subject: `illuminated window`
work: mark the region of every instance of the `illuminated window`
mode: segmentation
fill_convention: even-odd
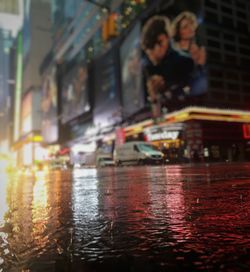
[[[18,0],[0,0],[0,13],[7,13],[14,14],[18,14],[19,10],[19,7]]]

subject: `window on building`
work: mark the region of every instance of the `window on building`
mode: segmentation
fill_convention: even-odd
[[[224,87],[224,82],[223,81],[215,80],[211,79],[209,83],[210,83],[210,87],[214,89],[223,89]]]
[[[242,33],[246,33],[248,31],[248,27],[246,23],[242,21],[237,21],[237,29]]]
[[[228,7],[224,6],[221,6],[221,11],[228,14],[232,15],[233,13],[232,9]]]
[[[231,34],[227,33],[224,33],[223,36],[225,40],[233,42],[231,41],[235,41],[235,36]]]
[[[239,103],[240,101],[240,95],[238,94],[231,93],[227,93],[227,97],[231,104],[232,102],[235,103]]]
[[[225,99],[225,95],[224,92],[218,92],[212,91],[211,94],[214,99],[219,100],[224,100]]]
[[[246,6],[245,3],[244,3],[241,1],[236,1],[236,7],[239,8],[246,10]]]
[[[250,39],[248,38],[243,37],[239,37],[239,42],[241,45],[245,45],[250,46]]]
[[[249,82],[250,77],[250,73],[245,73],[241,75],[241,77],[242,81],[247,82]]]
[[[220,34],[220,32],[219,31],[214,29],[209,29],[209,27],[206,31],[208,36],[219,38]]]
[[[241,11],[237,11],[237,16],[242,19],[246,19],[247,18],[246,13]]]
[[[230,44],[224,44],[224,49],[231,52],[236,52],[236,47],[234,45]]]
[[[245,93],[250,93],[250,85],[243,85],[242,87],[242,91]]]
[[[19,1],[17,0],[10,0],[6,1],[0,1],[0,13],[4,13],[17,14],[19,13]]]
[[[207,42],[207,44],[209,47],[220,48],[220,42],[214,40],[208,39]]]
[[[218,62],[216,61],[221,61],[222,56],[220,52],[216,52],[214,51],[208,50],[208,60],[210,61],[214,61]]]
[[[229,64],[236,64],[237,62],[237,57],[234,55],[232,55],[226,54],[224,58],[225,62]]]
[[[250,101],[250,96],[248,94],[244,94],[244,100],[245,104],[249,107]]]
[[[245,67],[248,68],[250,65],[250,58],[241,58],[240,60],[240,64]]]
[[[209,75],[212,77],[221,79],[222,77],[223,79],[224,73],[222,70],[218,69],[211,68],[210,70],[209,68]]]
[[[238,84],[232,83],[227,83],[227,87],[226,85],[227,89],[227,90],[234,91],[240,90],[240,86]]]
[[[250,49],[244,47],[240,47],[240,53],[248,56],[250,55]]]
[[[218,15],[216,13],[209,11],[206,10],[205,15],[205,21],[210,22],[217,23],[218,21]]]
[[[225,74],[225,78],[228,80],[239,80],[239,74],[237,72],[231,71],[227,71]]]
[[[226,4],[231,5],[232,4],[232,0],[221,0],[221,2]]]
[[[226,26],[231,28],[232,27],[234,26],[233,21],[233,19],[229,17],[223,16],[222,17],[222,24]]]
[[[218,6],[216,2],[214,1],[212,1],[208,0],[207,2],[206,0],[205,6],[213,9],[217,9]]]

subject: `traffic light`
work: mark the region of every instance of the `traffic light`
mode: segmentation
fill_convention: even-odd
[[[119,16],[118,14],[114,12],[113,14],[112,12],[104,22],[102,25],[102,38],[105,42],[112,38],[113,38],[119,35]]]
[[[109,37],[114,37],[118,36],[119,32],[118,18],[118,14],[114,12],[109,15],[108,20]]]
[[[109,38],[109,27],[108,20],[105,20],[103,24],[102,25],[102,37],[103,41],[104,41],[106,42]]]

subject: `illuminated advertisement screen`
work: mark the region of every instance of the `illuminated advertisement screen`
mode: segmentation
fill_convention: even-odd
[[[65,123],[79,116],[84,113],[88,112],[90,109],[89,99],[88,92],[88,70],[86,65],[82,64],[78,64],[68,73],[63,81],[62,96],[62,123]]]
[[[24,96],[22,103],[22,135],[24,135],[32,131],[32,97],[32,93],[30,92]]]
[[[15,110],[14,117],[14,141],[16,141],[20,135],[20,130],[19,132],[20,124],[21,102],[22,85],[23,67],[23,39],[21,31],[18,35],[17,54],[17,58],[16,63],[17,61],[16,76],[15,96],[15,101],[14,112]]]
[[[8,1],[6,0],[2,0],[1,2],[0,9],[0,13],[15,14],[16,16],[19,12],[19,1],[17,0]]]
[[[206,49],[202,41],[202,16],[201,1],[195,0],[186,1],[182,0],[177,0],[160,12],[160,14],[155,14],[146,19],[142,27],[141,38],[141,45],[143,52],[143,69],[148,98],[151,103],[152,112],[154,117],[158,117],[161,115],[163,106],[169,111],[174,110],[184,104],[188,101],[192,103],[192,97],[197,97],[207,92],[206,55]]]
[[[95,98],[94,121],[95,125],[100,128],[103,127],[107,127],[116,123],[121,120],[121,112],[119,94],[117,68],[117,50],[112,50],[100,58],[95,61],[94,68],[94,78]]]
[[[128,116],[133,114],[139,111],[144,105],[144,92],[142,78],[142,63],[141,59],[140,36],[140,26],[141,25],[137,24],[127,37],[123,43],[120,50],[121,77],[122,97],[122,102],[124,114]]]
[[[42,134],[45,142],[48,143],[52,143],[57,141],[58,139],[58,122],[57,118],[58,102],[57,95],[58,95],[56,79],[56,71],[55,67],[53,67],[52,71],[49,72],[45,78],[42,89]]]

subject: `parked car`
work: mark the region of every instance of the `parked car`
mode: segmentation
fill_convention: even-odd
[[[111,166],[115,166],[115,162],[111,159],[113,158],[107,157],[100,157],[99,159],[98,157],[97,166],[98,167],[102,167]]]
[[[162,152],[158,150],[155,146],[149,143],[141,141],[135,141],[131,142],[128,142],[116,148],[115,151],[114,156],[116,165],[120,165],[124,163],[146,164],[159,164],[163,163],[163,158],[164,156]]]

